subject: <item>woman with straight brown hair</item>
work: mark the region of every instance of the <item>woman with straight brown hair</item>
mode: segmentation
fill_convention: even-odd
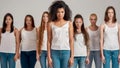
[[[41,68],[47,68],[46,60],[47,58],[47,24],[49,20],[49,14],[46,10],[45,12],[43,12],[41,20],[41,24],[39,28],[38,27],[39,33],[38,35],[39,39],[39,43],[37,47],[37,60],[40,60]]]
[[[20,35],[21,49],[21,59],[20,57],[21,63],[21,67],[24,68],[34,68],[36,63],[36,49],[38,42],[37,43],[38,38],[37,40],[38,37],[37,36],[38,32],[36,31],[38,31],[36,27],[35,28],[34,19],[32,15],[26,15],[24,21],[24,26],[20,31]]]
[[[120,52],[119,54],[120,50],[120,26],[117,22],[115,8],[113,6],[109,6],[109,8],[108,6],[105,12],[105,18],[104,19],[105,23],[101,24],[100,33],[101,31],[100,35],[100,39],[101,53],[101,57],[103,64],[103,68],[110,68],[110,60],[112,60],[112,68],[119,68],[120,58]]]

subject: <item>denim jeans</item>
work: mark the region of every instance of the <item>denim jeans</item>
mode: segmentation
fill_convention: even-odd
[[[85,64],[86,56],[82,56],[78,57],[74,57],[74,63],[72,67],[70,68],[85,68]]]
[[[111,50],[113,51],[109,50],[103,50],[104,55],[105,59],[105,64],[103,64],[103,68],[110,68],[110,60],[112,60],[112,68],[119,68],[118,58],[119,52],[119,50]]]
[[[21,51],[21,59],[20,57],[21,64],[21,68],[34,68],[36,63],[36,51]]]
[[[16,62],[15,64],[14,58],[15,54],[13,53],[6,53],[0,52],[1,62],[1,68],[15,68]]]
[[[90,51],[90,56],[89,57],[90,63],[87,65],[86,63],[86,68],[92,68],[92,64],[93,58],[95,63],[95,68],[101,68],[102,66],[102,64],[100,56],[100,51]]]
[[[69,67],[69,63],[67,62],[69,62],[70,54],[70,50],[52,50],[51,53],[53,64],[53,68],[68,68]]]
[[[41,68],[48,68],[47,59],[47,51],[42,50],[40,57],[40,60]]]
[[[0,58],[0,68],[1,68],[1,56]]]

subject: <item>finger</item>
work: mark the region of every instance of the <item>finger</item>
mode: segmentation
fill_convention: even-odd
[[[105,64],[105,60],[103,60],[104,65]]]

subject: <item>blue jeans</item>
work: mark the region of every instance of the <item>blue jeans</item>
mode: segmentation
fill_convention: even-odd
[[[70,50],[52,50],[51,53],[53,64],[53,68],[68,68],[69,66],[67,65],[69,65],[68,61],[69,63],[70,54]]]
[[[48,67],[46,60],[47,62],[47,51],[42,50],[40,57],[40,60],[41,68],[48,68],[47,65]]]
[[[0,68],[1,68],[1,56],[0,58]]]
[[[1,68],[15,68],[16,62],[15,64],[14,58],[15,54],[13,53],[6,53],[0,52],[1,62]]]
[[[81,68],[85,68],[85,64],[86,56],[82,56],[80,57],[74,57],[74,63],[72,67],[70,68],[78,68],[76,67]]]
[[[92,62],[94,58],[95,65],[95,68],[101,68],[102,66],[102,64],[100,56],[100,51],[90,51],[90,57],[89,55],[90,63],[87,65],[86,63],[86,68],[91,68],[92,66]]]
[[[36,51],[21,51],[21,59],[20,57],[21,64],[21,68],[34,68],[36,63]]]
[[[119,50],[111,50],[113,51],[109,50],[103,50],[104,55],[105,59],[105,64],[103,64],[103,68],[110,68],[110,60],[112,60],[112,68],[119,68],[118,58],[119,52]]]

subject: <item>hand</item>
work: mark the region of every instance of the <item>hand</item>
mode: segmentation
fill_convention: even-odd
[[[101,59],[103,64],[105,64],[105,58],[103,54],[101,57]]]
[[[85,61],[86,64],[89,64],[90,62],[89,58],[87,57]]]
[[[73,65],[74,61],[74,57],[71,57],[69,60],[69,67],[71,67]]]
[[[36,56],[37,62],[38,60],[39,62],[40,56],[37,52]]]
[[[118,59],[119,65],[120,63],[120,55],[119,53]]]
[[[15,54],[14,59],[16,61],[18,61],[16,60],[20,58],[20,54],[19,53]]]
[[[48,59],[48,64],[50,68],[54,67],[51,65],[53,65],[52,60],[52,58],[50,56]]]

